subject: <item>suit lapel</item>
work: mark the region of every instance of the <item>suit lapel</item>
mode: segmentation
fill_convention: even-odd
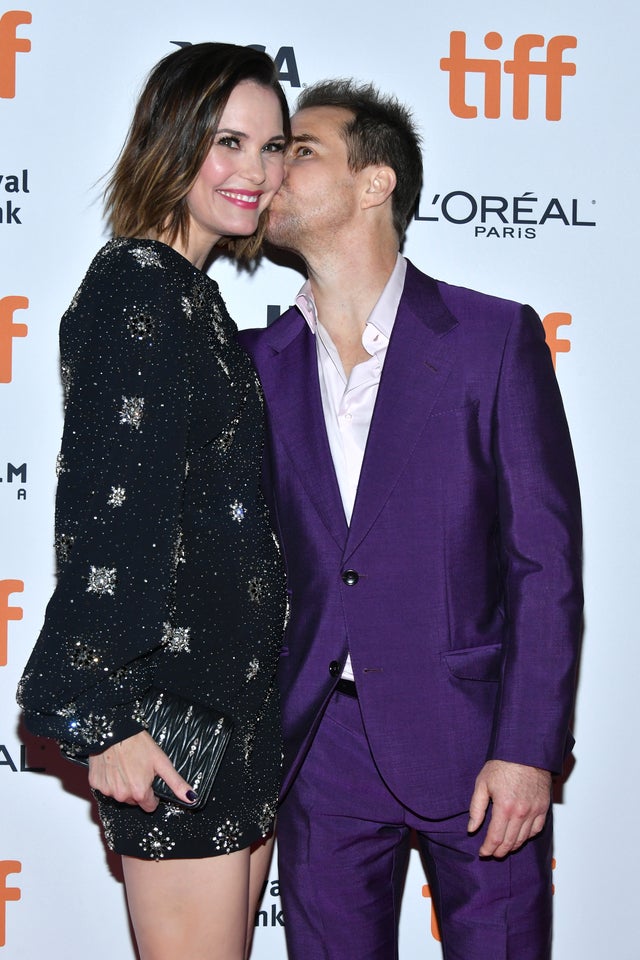
[[[366,535],[384,506],[400,477],[425,426],[434,404],[450,372],[455,338],[446,336],[457,324],[440,297],[435,281],[418,272],[409,262],[404,290],[388,348],[372,420],[344,556],[345,562]]]
[[[347,526],[327,436],[321,399],[317,365],[315,340],[306,323],[297,310],[292,309],[283,325],[284,318],[267,332],[267,339],[274,351],[268,370],[262,370],[263,386],[274,432],[288,453],[293,467],[297,472],[310,500],[333,538],[342,550],[347,536]]]

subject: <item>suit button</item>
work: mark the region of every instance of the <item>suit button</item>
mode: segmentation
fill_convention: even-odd
[[[339,661],[333,660],[329,665],[329,672],[331,676],[335,678],[339,677],[341,673],[341,669]]]
[[[350,586],[358,583],[359,577],[358,573],[353,570],[348,570],[342,573],[342,579],[345,584]]]

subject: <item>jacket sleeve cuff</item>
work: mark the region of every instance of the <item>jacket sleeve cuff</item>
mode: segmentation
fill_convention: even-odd
[[[69,758],[77,760],[103,752],[110,747],[142,731],[145,727],[141,720],[137,719],[135,713],[136,701],[108,707],[100,707],[93,711],[72,715],[66,718],[66,730],[57,736],[63,754]]]

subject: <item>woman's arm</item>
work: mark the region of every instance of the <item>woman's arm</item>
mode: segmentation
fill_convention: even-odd
[[[185,359],[191,346],[187,307],[170,258],[153,256],[155,249],[129,241],[114,241],[97,256],[61,326],[61,353],[67,400],[56,510],[56,543],[58,559],[58,583],[48,607],[44,626],[24,675],[20,691],[27,724],[33,732],[61,740],[68,752],[90,754],[140,733],[142,725],[134,716],[134,702],[152,683],[158,658],[170,654],[165,646],[177,563],[187,447],[189,385]]]

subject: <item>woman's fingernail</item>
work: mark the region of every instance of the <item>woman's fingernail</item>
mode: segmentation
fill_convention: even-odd
[[[186,798],[191,802],[195,802],[198,798],[197,794],[191,789],[186,792]]]

